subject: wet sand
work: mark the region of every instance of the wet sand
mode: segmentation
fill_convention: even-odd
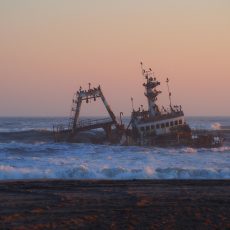
[[[225,229],[230,228],[230,180],[153,180],[132,180],[114,181],[92,180],[81,181],[77,180],[34,180],[32,181],[6,181],[0,182],[0,229]]]

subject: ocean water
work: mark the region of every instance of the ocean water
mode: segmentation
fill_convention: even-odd
[[[23,179],[41,179],[45,178],[68,179],[230,179],[230,146],[227,142],[223,147],[210,149],[201,148],[195,149],[186,147],[176,148],[165,148],[149,147],[109,145],[97,145],[89,143],[55,143],[53,139],[52,128],[54,123],[67,122],[67,118],[0,118],[0,180]],[[230,117],[188,117],[187,121],[193,129],[214,129],[219,127],[219,125],[230,125]],[[91,131],[89,135],[97,135],[96,131]]]

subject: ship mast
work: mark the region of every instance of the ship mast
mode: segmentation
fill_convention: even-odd
[[[156,105],[157,97],[161,92],[161,91],[156,90],[156,87],[161,84],[158,82],[154,76],[154,75],[151,68],[148,69],[150,70],[145,70],[143,67],[143,63],[141,62],[142,75],[143,75],[146,80],[146,83],[143,84],[146,90],[145,95],[146,96],[148,101],[149,115],[151,117],[153,117],[159,114],[159,109],[157,103]]]
[[[171,95],[172,95],[169,88],[169,79],[167,78],[166,80],[168,92],[169,100],[170,109],[172,112],[172,108]]]

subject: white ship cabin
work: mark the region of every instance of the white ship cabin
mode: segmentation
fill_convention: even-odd
[[[142,74],[146,81],[143,85],[145,88],[145,95],[147,99],[148,103],[148,110],[142,110],[139,108],[136,112],[133,108],[132,117],[133,123],[133,127],[137,128],[138,131],[142,136],[154,134],[158,135],[162,135],[171,133],[173,129],[185,125],[184,113],[183,112],[181,106],[172,106],[171,99],[171,93],[169,89],[169,79],[166,80],[167,85],[168,89],[169,99],[170,105],[168,110],[163,107],[161,112],[157,103],[156,105],[157,97],[162,92],[156,89],[160,84],[157,80],[152,71],[151,68],[149,70],[145,70],[141,62]]]
[[[175,128],[180,126],[185,125],[185,120],[184,116],[179,116],[181,117],[175,117],[167,119],[154,121],[147,122],[138,124],[137,127],[141,135],[154,133],[157,135],[161,135],[168,134],[171,132],[171,128]]]

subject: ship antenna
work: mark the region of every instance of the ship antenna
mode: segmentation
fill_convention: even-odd
[[[143,71],[143,62],[140,62],[141,68]]]
[[[89,92],[91,89],[91,83],[88,83],[89,88]],[[91,103],[91,99],[89,99],[90,104]]]
[[[142,73],[143,76],[145,76],[145,69],[143,67],[143,62],[140,62]]]
[[[131,97],[132,110],[134,111],[134,106],[133,97]]]
[[[171,93],[169,87],[169,80],[168,77],[166,80],[168,91],[169,98],[170,106],[171,111],[172,109],[171,97]]]

